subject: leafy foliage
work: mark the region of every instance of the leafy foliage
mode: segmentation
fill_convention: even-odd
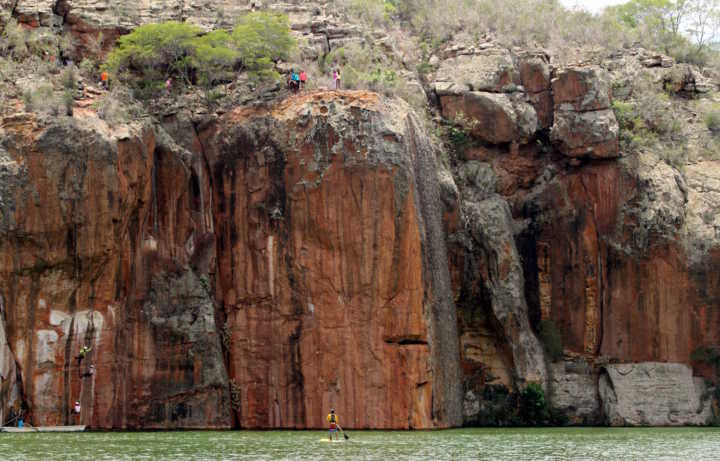
[[[404,3],[400,1],[376,0],[340,0],[340,3],[353,15],[373,25],[382,25],[388,23],[395,17],[398,12],[398,6]]]
[[[669,164],[679,167],[685,164],[687,154],[685,150],[686,144],[682,132],[682,123],[674,114],[669,96],[652,82],[645,80],[640,80],[633,83],[630,98],[625,101],[617,100],[613,101],[613,109],[620,128],[619,138],[621,151],[628,152],[651,149]]]
[[[713,104],[710,110],[705,113],[704,120],[706,125],[709,130],[715,135],[720,135],[720,105],[716,104]]]
[[[549,417],[549,412],[543,389],[539,383],[531,382],[520,392],[519,405],[519,416],[524,424],[533,426],[546,424]]]
[[[290,30],[287,16],[272,12],[253,12],[240,19],[232,34],[222,30],[205,33],[198,27],[187,23],[174,21],[140,26],[131,33],[120,38],[116,48],[109,54],[105,67],[121,80],[133,87],[140,96],[153,96],[163,88],[163,83],[168,77],[187,84],[200,84],[209,96],[213,86],[219,82],[232,79],[232,70],[238,65],[246,70],[254,80],[278,78],[274,68],[275,61],[288,58],[295,46]]]
[[[295,42],[290,33],[289,21],[286,15],[273,12],[253,12],[241,18],[232,32],[232,37],[234,44],[237,48],[243,67],[248,70],[251,76],[257,79],[270,78],[277,78],[277,74],[274,70],[274,61],[287,60],[296,46]]]
[[[167,23],[142,25],[129,34],[118,38],[118,45],[108,57],[106,67],[123,80],[127,81],[144,95],[154,94],[162,88],[162,82],[171,77],[178,77],[189,81],[190,57],[194,52],[193,39],[197,38],[202,31],[196,26],[186,23],[172,21]]]

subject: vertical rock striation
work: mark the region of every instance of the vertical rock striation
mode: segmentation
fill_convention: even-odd
[[[433,174],[433,152],[402,104],[385,102],[372,93],[332,92],[299,96],[267,109],[240,109],[228,114],[201,134],[203,149],[211,172],[218,257],[217,298],[222,301],[231,337],[228,374],[240,393],[236,416],[241,427],[321,427],[328,409],[334,405],[348,427],[419,428],[460,425],[457,343],[453,305],[442,272],[444,239],[440,225],[440,211],[424,200],[438,188],[431,175],[415,182],[419,172]]]
[[[16,172],[3,186],[0,291],[6,323],[7,343],[17,363],[23,398],[33,425],[85,424],[106,428],[230,427],[229,396],[214,320],[213,302],[207,282],[207,269],[196,263],[213,247],[207,244],[208,221],[197,204],[205,185],[193,185],[193,174],[180,147],[163,142],[148,124],[111,129],[94,116],[43,120],[26,114],[2,120],[2,143],[14,165],[4,171]],[[83,410],[79,417],[69,413],[73,401],[80,400]],[[75,359],[82,345],[93,348],[83,361]],[[20,408],[16,398],[2,400],[6,410]],[[96,372],[89,375],[89,366],[94,364]]]

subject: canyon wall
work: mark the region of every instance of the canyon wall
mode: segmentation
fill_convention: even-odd
[[[408,107],[365,92],[307,94],[265,109],[241,108],[197,127],[181,116],[167,118],[163,127],[144,124],[111,128],[90,112],[61,120],[44,120],[28,114],[2,120],[2,135],[11,171],[3,209],[1,289],[10,355],[2,362],[9,376],[17,362],[18,391],[3,404],[9,409],[24,401],[35,425],[81,423],[103,428],[242,427],[321,427],[328,409],[335,406],[347,427],[416,428],[455,426],[462,423],[455,309],[451,297],[440,209],[429,198],[439,190],[435,153]],[[75,399],[84,407],[79,418],[69,413]],[[76,358],[82,345],[93,347],[83,362]]]
[[[613,76],[600,66],[552,68],[543,53],[516,53],[490,46],[473,49],[451,49],[436,71],[434,85],[444,116],[465,128],[470,137],[457,143],[453,172],[460,189],[458,205],[464,227],[448,221],[450,260],[460,318],[461,359],[465,370],[465,420],[481,424],[491,423],[498,388],[541,375],[527,366],[549,361],[533,343],[543,327],[551,326],[563,349],[548,369],[548,390],[554,405],[576,423],[647,424],[694,424],[708,420],[709,396],[702,393],[701,402],[670,416],[631,398],[622,401],[629,413],[654,414],[646,420],[608,416],[610,392],[598,392],[598,381],[620,363],[671,362],[695,365],[695,373],[710,380],[716,379],[711,367],[692,360],[693,352],[718,346],[720,317],[716,271],[718,244],[717,210],[720,204],[715,186],[720,172],[717,161],[700,161],[679,171],[649,152],[626,154],[618,149],[618,126],[611,108]],[[680,381],[691,390],[696,382],[678,366],[633,385],[661,391]],[[498,265],[509,282],[498,287]],[[550,102],[539,103],[538,95],[548,95]]]
[[[365,91],[316,91],[293,95],[281,93],[213,114],[171,107],[160,117],[109,126],[86,104],[69,117],[18,113],[0,120],[0,417],[9,422],[21,408],[33,425],[86,424],[96,428],[320,428],[330,407],[336,408],[344,427],[408,429],[509,423],[519,390],[530,383],[542,384],[552,408],[576,424],[649,425],[706,424],[712,416],[708,387],[718,372],[692,353],[720,346],[720,161],[705,158],[677,169],[651,151],[623,152],[612,102],[634,65],[660,82],[674,69],[671,60],[629,56],[593,65],[556,66],[543,50],[509,50],[493,43],[447,47],[425,78],[436,119],[426,121],[404,102]],[[151,19],[189,20],[206,28],[226,25],[257,2],[117,2],[117,7],[94,1],[0,1],[26,27],[55,27],[74,35],[81,51],[102,33],[107,41]],[[324,2],[297,2],[272,6],[289,13],[295,35],[303,37],[302,55],[313,59],[360,37],[360,29],[326,13]],[[678,91],[697,98],[711,85],[698,74]],[[559,351],[548,351],[548,330],[560,341]],[[93,348],[82,361],[77,357],[82,346]],[[80,416],[70,412],[75,400],[82,404]]]

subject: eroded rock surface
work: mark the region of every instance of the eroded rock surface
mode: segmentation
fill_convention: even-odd
[[[218,299],[222,299],[231,336],[229,375],[241,390],[241,405],[236,414],[242,427],[322,427],[327,409],[333,405],[350,427],[416,428],[459,424],[461,417],[454,307],[442,282],[433,278],[448,266],[436,265],[433,251],[444,251],[444,236],[433,237],[432,222],[441,218],[420,195],[414,164],[422,162],[424,140],[412,123],[406,107],[385,104],[376,95],[357,93],[329,93],[294,98],[270,111],[228,113],[203,141],[214,184],[214,213],[218,239]]]
[[[27,114],[2,120],[3,146],[18,167],[3,208],[0,286],[9,344],[17,363],[24,401],[34,425],[59,425],[77,422],[98,427],[230,427],[228,388],[221,375],[205,373],[204,360],[221,362],[222,356],[204,345],[218,336],[189,337],[198,303],[175,302],[187,285],[168,287],[165,315],[148,308],[158,291],[153,277],[170,277],[177,270],[193,271],[192,261],[209,248],[187,244],[208,232],[208,216],[197,205],[204,186],[189,187],[193,173],[180,152],[157,142],[151,126],[143,124],[112,130],[96,117],[43,120]],[[77,399],[85,409],[79,418],[71,417],[70,408]],[[75,358],[83,344],[93,349],[82,363]],[[183,334],[175,334],[163,320],[187,326]],[[86,376],[92,363],[97,372]],[[208,322],[207,314],[199,321]]]
[[[643,363],[607,365],[599,380],[599,391],[602,399],[604,412],[610,425],[615,426],[657,426],[702,425],[707,424],[712,414],[706,388],[702,378],[693,377],[691,368],[684,364],[647,362]]]
[[[46,121],[27,114],[2,121],[4,170],[0,285],[9,349],[0,349],[4,396],[15,384],[9,377],[17,362],[24,401],[34,425],[81,423],[103,428],[246,427],[322,427],[328,407],[335,406],[348,427],[419,428],[458,426],[462,421],[457,325],[447,269],[436,153],[408,106],[364,92],[331,92],[302,95],[268,107],[240,109],[196,126],[186,117],[167,118],[165,128],[143,124],[110,128],[92,114]],[[84,409],[79,418],[70,415],[72,401],[80,400]],[[75,358],[83,344],[93,348],[83,363]],[[87,376],[90,363],[97,371]]]

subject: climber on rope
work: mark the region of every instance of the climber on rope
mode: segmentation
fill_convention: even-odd
[[[83,345],[81,348],[78,355],[77,354],[76,358],[78,362],[78,366],[80,366],[82,361],[92,349],[92,347]]]
[[[94,365],[90,365],[86,371],[80,376],[83,378],[87,378],[92,377],[95,373],[95,367]]]

